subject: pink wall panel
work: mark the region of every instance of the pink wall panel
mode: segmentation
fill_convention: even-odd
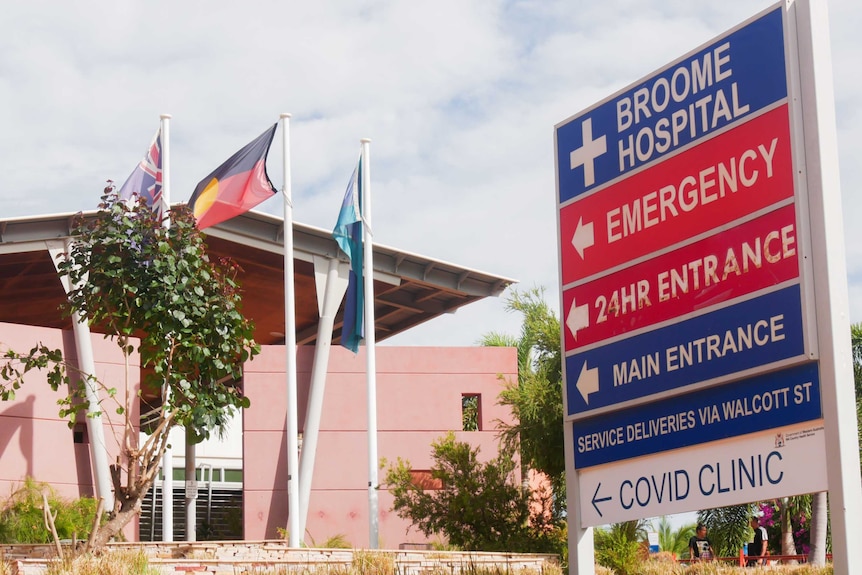
[[[275,539],[280,538],[278,528],[286,529],[287,523],[286,515],[282,515],[270,512],[274,509],[286,509],[288,502],[287,490],[274,492],[268,491],[253,491],[245,490],[243,496],[243,515],[244,539],[249,540]]]
[[[253,431],[244,433],[243,450],[244,464],[244,488],[257,490],[264,489],[287,489],[286,439],[284,431],[275,430],[273,431]]]
[[[340,534],[353,546],[362,548],[369,546],[368,533],[368,489],[356,490],[313,491],[309,507],[314,511],[309,514],[305,540],[308,545],[321,545],[328,539]],[[409,524],[400,518],[391,510],[393,497],[387,492],[381,490],[378,494],[379,513],[378,526],[380,549],[397,549],[401,543],[426,543],[429,539],[413,528],[408,529]]]
[[[64,390],[52,391],[43,372],[30,372],[15,400],[0,403],[0,498],[18,485],[28,476],[49,483],[63,495],[73,497],[94,494],[92,470],[88,443],[76,444],[73,439],[73,430],[68,427],[68,420],[60,418],[57,400],[65,395]],[[103,338],[101,334],[92,334],[91,339],[96,365],[96,376],[106,388],[116,388],[118,394],[112,399],[102,390],[102,417],[109,454],[108,460],[113,462],[118,452],[118,440],[123,436],[124,418],[116,413],[117,407],[125,402],[125,370],[122,353],[114,342]],[[19,352],[25,352],[39,342],[62,351],[65,359],[74,365],[77,360],[74,338],[71,332],[13,324],[0,324],[0,343]],[[130,385],[136,390],[139,380],[139,369],[137,358],[130,362]],[[137,401],[131,401],[131,416],[136,423],[139,412]],[[86,440],[86,420],[82,415],[76,428],[83,431]]]
[[[495,405],[504,383],[497,376],[501,374],[513,381],[516,377],[517,362],[515,349],[493,348],[409,348],[379,347],[377,351],[378,423],[378,455],[393,463],[398,457],[409,460],[415,469],[428,469],[431,465],[431,443],[449,431],[455,431],[458,438],[480,447],[480,459],[488,460],[497,454],[496,419],[511,420],[508,410]],[[307,530],[317,544],[336,534],[344,535],[355,545],[368,545],[368,457],[366,379],[364,371],[364,352],[356,356],[340,348],[333,347],[326,385]],[[265,368],[284,370],[283,354],[270,348],[263,362],[253,361],[246,370],[245,389],[253,405],[245,416],[244,456],[246,491],[256,503],[246,509],[246,518],[254,521],[256,526],[247,526],[247,535],[262,525],[283,525],[287,523],[286,494],[278,483],[277,501],[268,507],[263,478],[285,470],[284,415],[279,421],[275,407],[270,406],[254,411],[255,402],[265,401],[284,406],[283,372],[277,374],[277,385],[266,375]],[[380,513],[379,526],[382,546],[395,547],[400,543],[426,541],[420,533],[405,534],[408,524],[391,511],[391,497],[384,489],[378,492]],[[461,394],[480,394],[482,398],[482,432],[461,432]],[[306,392],[310,373],[298,373],[300,391]],[[269,424],[275,424],[274,435],[265,440],[262,430]],[[303,392],[299,407],[301,423],[306,406]],[[310,349],[299,350],[300,363],[309,356]],[[272,453],[277,440],[279,453]]]
[[[270,429],[285,429],[287,397],[286,385],[283,374],[273,373],[251,373],[245,372],[243,388],[245,394],[250,400],[250,407],[243,412],[244,426],[247,430]]]
[[[514,349],[488,348],[412,348],[378,347],[378,456],[393,462],[399,457],[409,460],[415,469],[430,468],[430,443],[452,429],[459,438],[481,447],[483,460],[496,454],[497,444],[494,419],[509,420],[508,410],[495,405],[503,383],[496,376],[501,373],[513,380],[516,376],[516,357]],[[356,545],[368,544],[368,525],[366,389],[364,352],[356,356],[336,346],[331,355],[307,530],[317,543],[339,533]],[[252,403],[243,418],[245,537],[249,539],[278,538],[277,528],[287,525],[286,404],[285,356],[283,347],[267,347],[245,369],[244,388]],[[29,474],[52,484],[62,493],[70,497],[93,493],[88,444],[74,444],[72,432],[58,416],[57,395],[49,390],[43,375],[33,374],[14,402],[0,403],[0,497]],[[38,341],[63,349],[68,358],[76,357],[71,333],[25,326],[0,324],[0,342],[12,342],[26,350]],[[122,356],[114,343],[94,333],[93,342],[99,378],[123,395],[125,375]],[[406,534],[408,524],[391,512],[391,496],[384,490],[378,491],[381,546],[396,547],[403,542],[422,542],[426,538],[414,532]],[[482,432],[461,432],[461,394],[482,394]],[[313,348],[298,349],[298,413],[303,429]],[[120,434],[124,419],[114,413],[115,405],[104,403],[105,416]],[[116,444],[110,426],[105,433],[114,460]],[[135,363],[131,384],[137,388],[139,372]],[[137,417],[137,402],[132,409]]]

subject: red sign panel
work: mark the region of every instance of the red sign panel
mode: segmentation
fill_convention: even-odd
[[[563,286],[703,233],[788,198],[794,194],[788,108],[785,104],[688,150],[593,194],[563,207],[560,212],[560,228],[562,248],[562,282]]]
[[[563,297],[565,328],[565,350],[569,351],[628,332],[694,312],[799,277],[796,216],[792,203],[746,223],[665,254],[565,291]]]

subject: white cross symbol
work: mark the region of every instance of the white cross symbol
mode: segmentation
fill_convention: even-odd
[[[595,140],[592,137],[592,127],[591,118],[587,118],[582,124],[582,134],[583,146],[570,153],[570,158],[571,170],[579,166],[584,166],[584,183],[585,187],[592,186],[595,182],[594,160],[599,156],[607,152],[606,137],[603,135]]]

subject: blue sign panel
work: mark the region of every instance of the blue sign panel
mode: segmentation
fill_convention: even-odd
[[[567,413],[573,415],[705,381],[802,355],[804,347],[800,288],[797,284],[712,312],[581,353],[566,357]]]
[[[573,431],[576,468],[583,468],[708,442],[821,418],[821,407],[818,365],[813,362],[757,377],[696,391],[692,393],[574,422]]]
[[[565,202],[595,187],[703,137],[786,97],[787,93],[783,31],[782,8],[778,7],[751,23],[694,54],[669,66],[661,72],[610,99],[605,103],[557,127],[556,137],[560,203]]]

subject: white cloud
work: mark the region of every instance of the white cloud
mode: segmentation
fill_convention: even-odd
[[[448,0],[432,3],[369,1],[312,2],[255,0],[243,3],[188,1],[55,3],[43,0],[6,6],[0,28],[0,214],[6,217],[94,208],[106,178],[122,181],[140,159],[163,111],[173,114],[171,147],[173,201],[187,199],[198,180],[286,112],[291,112],[291,156],[296,219],[313,225],[331,227],[362,138],[371,136],[376,239],[382,243],[521,280],[524,288],[543,284],[555,308],[558,296],[553,126],[691,50],[767,6],[771,1],[692,2],[688,0],[581,2],[537,0]],[[861,41],[858,32],[862,9],[852,0],[836,0],[830,4],[847,254],[851,280],[851,318],[862,321],[858,299],[862,273],[862,229],[855,220],[862,208],[857,189],[862,179],[856,152],[862,131],[862,81],[854,71]],[[487,330],[517,331],[517,316],[505,312],[502,300],[490,300],[429,323],[395,339],[403,343],[472,344]],[[270,156],[270,176],[281,185],[280,142]],[[277,199],[262,208],[280,214]]]

